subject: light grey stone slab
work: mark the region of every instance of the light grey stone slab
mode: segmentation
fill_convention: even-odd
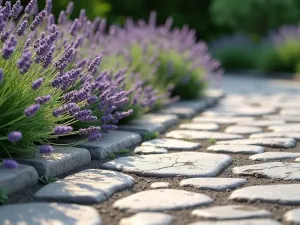
[[[207,148],[208,151],[210,151],[222,153],[226,153],[241,154],[255,154],[264,152],[264,147],[253,145],[238,145],[234,144],[232,145],[214,145]]]
[[[300,132],[263,132],[265,133],[252,134],[249,138],[253,139],[262,138],[292,138],[297,141],[300,141]]]
[[[231,157],[221,154],[216,154],[197,152],[178,152],[176,153],[172,153],[156,155],[147,155],[135,156],[121,157],[106,163],[102,164],[102,168],[111,170],[115,170],[147,176],[160,177],[174,177],[178,176],[195,177],[209,177],[216,176],[220,171],[228,166],[232,161]]]
[[[88,164],[91,162],[91,156],[88,150],[83,148],[67,147],[54,147],[55,151],[50,155],[45,155],[37,153],[35,158],[31,159],[18,159],[18,162],[29,165],[35,168],[40,176],[44,176],[55,177],[61,175],[77,168],[79,168]]]
[[[240,178],[188,178],[190,179],[185,179],[180,182],[180,186],[185,187],[193,187],[199,189],[205,190],[224,191],[238,187],[247,183],[247,180]]]
[[[190,118],[196,115],[197,111],[196,109],[190,107],[184,106],[180,106],[181,105],[177,106],[169,106],[156,112],[158,114],[172,114],[176,115],[180,118]]]
[[[155,182],[151,184],[150,187],[154,189],[165,188],[169,188],[170,184],[169,182]]]
[[[136,147],[134,151],[135,154],[163,154],[168,153],[168,150],[166,148],[162,148],[150,146],[138,146],[140,147]]]
[[[173,220],[173,216],[164,213],[154,212],[140,212],[130,217],[124,218],[120,221],[119,225],[169,225],[171,224]]]
[[[282,110],[281,109],[279,113],[280,115],[289,116],[294,116],[299,117],[300,115],[299,109],[283,109]]]
[[[162,114],[148,113],[143,115],[139,118],[131,121],[131,124],[149,124],[147,123],[154,124],[162,124],[165,128],[169,128],[179,123],[180,121],[178,117],[178,116],[170,114]]]
[[[249,122],[242,122],[238,123],[238,125],[249,126],[263,127],[272,126],[280,125],[285,124],[285,121],[283,120],[266,120],[260,119],[262,120],[257,120]]]
[[[188,150],[195,150],[201,147],[201,144],[199,143],[192,142],[181,140],[172,139],[166,138],[157,138],[159,139],[155,139],[147,141],[142,143],[142,146],[150,146],[162,148],[165,148],[169,150],[183,150],[181,151]]]
[[[258,218],[271,216],[271,212],[270,212],[266,210],[255,207],[242,205],[222,205],[224,206],[219,206],[211,207],[203,209],[196,209],[192,211],[192,215],[193,215],[207,219],[222,220],[234,220],[243,219]]]
[[[251,160],[260,161],[267,161],[276,160],[291,159],[295,159],[299,157],[300,157],[300,153],[288,152],[264,152],[266,153],[256,154],[249,157]]]
[[[168,132],[165,136],[169,138],[183,139],[198,140],[209,140],[207,139],[223,140],[242,139],[243,137],[242,135],[234,134],[230,134],[221,132],[205,131],[185,130],[175,130]]]
[[[38,175],[36,171],[33,167],[21,164],[20,163],[18,168],[12,169],[0,168],[0,189],[5,191],[5,193],[10,194],[14,193],[23,189],[24,188],[34,185],[38,183]]]
[[[223,141],[219,141],[215,144],[220,145],[255,145],[271,147],[278,148],[292,148],[296,146],[296,142],[294,139],[288,138],[264,138],[262,139],[245,139],[235,140]]]
[[[235,220],[217,221],[202,221],[189,224],[190,225],[280,225],[282,224],[274,220],[268,219],[246,219],[244,220]]]
[[[112,153],[118,152],[122,149],[126,149],[135,147],[140,144],[142,140],[140,135],[136,133],[123,131],[114,131],[112,132],[107,134],[103,134],[103,137],[96,141],[90,142],[85,142],[78,145],[80,147],[82,147],[88,149],[91,155],[92,159],[102,159],[106,158]]]
[[[274,126],[269,126],[268,128],[269,130],[273,130],[275,132],[300,132],[300,123],[291,123],[293,124],[289,124]]]
[[[233,200],[242,201],[258,201],[279,204],[292,204],[299,205],[300,203],[300,184],[278,184],[274,185],[259,185],[246,187],[236,190],[230,195],[229,199]]]
[[[293,224],[297,225],[300,224],[300,209],[298,208],[291,210],[285,213],[284,216],[284,220],[286,223]]]
[[[277,115],[267,115],[263,117],[270,120],[283,120],[287,122],[300,122],[300,117],[289,116]]]
[[[228,109],[225,108],[223,111],[226,112],[231,112],[235,113],[236,116],[261,116],[275,113],[276,112],[276,108],[274,107],[261,107],[247,106],[244,106],[240,107],[235,107],[237,108],[228,107]]]
[[[233,117],[237,115],[235,113],[225,112],[214,111],[214,109],[211,110],[208,110],[201,113],[201,116],[206,117],[219,117],[217,118],[223,117],[227,118],[228,117]],[[254,116],[253,119],[254,121]]]
[[[134,124],[128,123],[130,124],[124,124],[118,125],[118,129],[121,130],[125,131],[134,132],[139,134],[143,136],[145,134],[150,133],[154,133],[156,132],[161,133],[167,129],[163,124],[158,124],[160,123],[154,124],[150,123],[138,124]]]
[[[153,211],[175,210],[188,208],[202,205],[206,205],[212,203],[213,199],[205,195],[198,193],[191,192],[183,190],[169,189],[155,189],[136,193],[122,199],[116,201],[112,206],[120,210],[125,210],[130,212]]]
[[[226,96],[225,92],[221,89],[220,89],[209,88],[204,91],[204,96],[207,98],[213,98],[218,99],[222,98]]]
[[[218,124],[214,123],[198,123],[192,122],[194,123],[183,123],[179,125],[179,128],[184,129],[193,130],[197,130],[212,131],[216,131],[220,129],[218,128],[220,128]]]
[[[14,204],[2,206],[0,209],[0,224],[7,225],[102,225],[101,219],[98,213],[95,208],[88,206],[82,206],[74,204],[43,203],[25,203],[23,204]]]
[[[245,121],[253,121],[254,119],[255,118],[247,117],[243,117],[227,116],[228,117],[223,116],[217,117],[209,117],[199,116],[201,117],[196,117],[192,120],[195,122],[200,122],[202,123],[207,122],[221,124],[234,124]]]
[[[300,180],[300,165],[299,163],[295,163],[273,162],[267,162],[269,163],[264,163],[251,165],[247,165],[238,167],[234,167],[232,171],[233,171],[234,174],[243,175],[247,175],[260,176],[273,179],[292,180]]]
[[[130,176],[118,172],[96,169],[88,169],[49,184],[40,189],[37,193],[33,196],[38,199],[58,201],[73,203],[86,204],[95,204],[100,203],[106,200],[116,192],[130,187],[134,184],[134,179]]]
[[[208,107],[208,106],[212,103],[206,100],[208,99],[197,99],[195,100],[182,100],[178,102],[171,104],[171,107],[184,107],[191,108],[197,111],[198,112],[202,111]]]
[[[262,129],[258,127],[253,126],[252,128],[252,126],[248,126],[234,125],[235,126],[230,126],[225,129],[226,134],[227,133],[238,134],[251,134],[258,133],[262,132]],[[253,122],[255,122],[254,120]]]

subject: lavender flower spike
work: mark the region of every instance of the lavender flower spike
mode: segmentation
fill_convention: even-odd
[[[54,150],[52,146],[50,145],[42,145],[41,147],[40,145],[39,151],[40,149],[40,153],[45,154],[51,154]]]
[[[40,104],[34,104],[30,106],[24,110],[24,113],[26,117],[32,117],[36,114],[40,107]]]
[[[10,159],[3,159],[2,165],[3,163],[4,168],[11,169],[13,169],[18,168],[19,164],[14,160]]]
[[[47,103],[51,98],[51,95],[47,95],[43,96],[40,96],[35,99],[35,103],[38,104],[42,105],[43,104]]]
[[[87,70],[90,72],[96,71],[95,70],[99,65],[101,61],[102,57],[103,56],[99,56],[97,57],[88,65]]]
[[[73,127],[69,126],[65,126],[59,125],[55,127],[54,132],[56,135],[59,135],[71,132],[72,130],[73,132]]]
[[[32,88],[33,90],[37,90],[42,84],[44,80],[43,78],[39,78],[32,83]]]
[[[18,36],[23,36],[27,27],[28,22],[26,21],[28,20],[24,20],[19,26],[16,32]]]
[[[50,14],[52,10],[52,0],[46,0],[46,4],[45,9],[46,10],[48,14]]]
[[[21,11],[22,8],[20,0],[18,0],[13,6],[11,10],[10,15],[13,19],[16,19],[19,15]]]
[[[44,10],[42,11],[36,16],[34,20],[30,26],[30,30],[32,31],[36,30],[36,29],[43,21],[43,20],[47,14],[47,12],[48,11]]]
[[[26,14],[30,14],[35,6],[37,5],[37,0],[31,0],[25,9],[25,12]]]
[[[17,66],[19,69],[21,74],[25,74],[29,69],[32,63],[31,56],[32,58],[32,55],[30,51],[27,51],[23,52],[22,56],[17,62]]]
[[[6,41],[2,49],[2,54],[3,58],[7,60],[11,55],[14,51],[17,44],[17,40],[15,36],[13,34],[10,39]]]
[[[70,1],[67,6],[66,12],[68,15],[72,14],[74,7],[74,3],[71,1]]]
[[[22,133],[18,131],[13,131],[9,133],[8,136],[8,140],[9,142],[14,143],[18,141],[22,138]]]

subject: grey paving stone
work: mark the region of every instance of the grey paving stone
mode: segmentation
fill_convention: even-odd
[[[280,125],[285,124],[285,121],[283,120],[264,120],[260,119],[262,120],[257,120],[249,122],[242,122],[238,123],[238,125],[249,126],[264,127],[276,125]]]
[[[1,206],[0,211],[0,224],[5,225],[102,225],[101,219],[98,213],[95,208],[88,206],[83,206],[72,204],[43,203],[25,203],[23,204],[16,204]]]
[[[155,182],[151,184],[150,187],[154,189],[165,188],[169,188],[170,184],[169,182]]]
[[[289,116],[295,116],[299,117],[300,115],[299,109],[282,109],[279,113],[280,115]]]
[[[173,130],[169,132],[164,135],[169,138],[183,139],[198,140],[209,140],[207,139],[223,140],[242,139],[243,137],[242,135],[234,134],[230,134],[221,132],[205,131],[185,130]]]
[[[201,113],[201,116],[206,117],[219,117],[217,118],[226,117],[224,118],[231,117],[235,117],[236,115],[235,113],[225,112],[214,111],[214,109],[210,110],[207,110]],[[253,119],[254,121],[254,116]]]
[[[293,224],[297,225],[300,224],[300,209],[298,208],[291,210],[285,213],[284,216],[284,220],[286,223]]]
[[[243,219],[258,218],[271,216],[271,212],[270,212],[266,210],[255,207],[242,205],[225,205],[221,206],[217,206],[201,209],[196,209],[192,211],[192,215],[198,216],[206,219],[223,220],[232,220]]]
[[[244,106],[240,107],[235,107],[237,108],[228,107],[228,109],[224,109],[223,111],[226,112],[230,112],[235,113],[236,116],[261,116],[275,113],[276,112],[276,108],[274,107],[257,107],[247,106]]]
[[[245,139],[235,140],[223,141],[219,141],[215,144],[220,145],[255,145],[271,147],[278,148],[292,148],[296,146],[296,142],[294,139],[288,138],[265,138],[263,139]]]
[[[226,134],[227,133],[238,134],[251,134],[258,133],[262,132],[262,129],[258,127],[252,126],[254,127],[250,126],[246,126],[234,125],[235,126],[230,126],[225,129]],[[253,122],[255,122],[254,120]]]
[[[134,184],[134,179],[130,176],[118,172],[112,171],[103,170],[95,169],[88,169],[52,183],[45,186],[35,193],[34,197],[38,199],[67,202],[71,203],[88,204],[95,204],[100,203],[106,200],[116,192],[130,187]]]
[[[242,201],[256,201],[272,203],[277,204],[285,204],[289,205],[292,204],[299,205],[300,203],[300,184],[278,184],[274,185],[259,185],[246,187],[239,189],[235,191],[230,195],[229,199],[233,200]]]
[[[252,134],[249,138],[253,139],[262,138],[292,138],[297,141],[300,141],[300,132],[263,132],[265,133]]]
[[[220,129],[218,128],[220,128],[218,124],[214,123],[198,123],[192,122],[194,123],[183,123],[179,125],[179,128],[184,129],[193,130],[197,130],[212,131],[216,131]]]
[[[139,192],[129,196],[116,201],[112,206],[120,210],[125,210],[130,212],[153,211],[175,210],[188,208],[202,205],[206,205],[212,203],[213,199],[205,195],[198,193],[189,192],[184,190],[168,189],[156,189],[154,190],[150,190]]]
[[[278,160],[287,159],[294,159],[300,157],[300,153],[288,152],[264,152],[266,153],[256,154],[249,157],[251,160],[262,161]]]
[[[203,123],[204,122],[208,122],[220,124],[233,124],[238,123],[244,121],[253,121],[254,119],[255,118],[247,117],[238,117],[230,116],[224,117],[226,116],[214,117],[209,117],[199,116],[201,117],[196,117],[192,120],[195,122],[199,122]]]
[[[192,142],[180,140],[165,138],[157,138],[159,139],[155,139],[143,142],[142,145],[143,146],[150,146],[162,148],[165,148],[169,150],[182,150],[180,151],[189,150],[195,150],[201,147],[201,144],[199,143]]]
[[[260,146],[252,145],[238,145],[235,144],[231,145],[214,145],[207,148],[208,151],[210,151],[222,153],[226,153],[241,154],[255,154],[264,152],[264,148]]]
[[[275,132],[300,132],[300,123],[291,123],[293,124],[288,124],[277,126],[269,126],[268,128],[269,130],[273,130]]]
[[[262,118],[264,118],[272,120],[283,120],[287,122],[300,122],[300,117],[289,116],[277,115],[267,115]]]
[[[295,163],[273,162],[267,162],[269,163],[264,163],[251,165],[247,165],[238,167],[234,167],[232,171],[233,171],[234,174],[243,175],[247,175],[260,176],[273,179],[292,180],[300,180],[300,165],[299,163]]]
[[[78,145],[80,147],[82,147],[88,149],[91,155],[92,159],[102,159],[106,158],[112,153],[118,152],[118,151],[122,149],[126,149],[135,147],[140,144],[142,140],[140,135],[136,133],[123,131],[115,131],[107,134],[103,134],[103,137],[96,141],[90,142],[85,142]]]
[[[138,146],[140,147],[136,147],[134,151],[135,154],[163,154],[168,153],[168,150],[164,148],[155,147],[151,146]]]
[[[195,177],[212,177],[217,175],[220,171],[228,166],[232,161],[231,157],[221,154],[216,154],[196,152],[180,152],[176,153],[172,153],[156,155],[149,155],[133,156],[121,157],[116,159],[109,162],[104,163],[101,167],[105,169],[122,171],[128,173],[132,173],[145,176],[162,177],[174,177],[178,176]]]
[[[171,104],[171,107],[185,107],[194,109],[197,112],[203,111],[205,109],[212,103],[208,100],[204,98],[205,99],[188,100],[182,100],[178,102]]]
[[[140,212],[130,217],[124,218],[120,221],[119,225],[169,225],[171,224],[173,220],[173,216],[167,214],[156,212]]]
[[[160,110],[155,113],[160,114],[172,114],[176,115],[180,118],[190,118],[196,115],[197,111],[196,109],[190,107],[184,106],[180,106],[180,105],[178,106],[170,106]]]
[[[88,150],[83,148],[67,147],[54,147],[55,151],[50,155],[45,155],[37,153],[35,158],[31,159],[18,159],[18,162],[29,165],[35,168],[40,176],[44,176],[55,177],[61,175],[70,171],[74,169],[79,168],[88,164],[91,162],[91,156]]]
[[[163,124],[153,124],[149,123],[139,124],[132,124],[128,123],[130,124],[124,124],[118,125],[118,129],[121,130],[138,133],[139,134],[143,136],[145,134],[150,133],[154,133],[156,132],[161,133],[167,129]]]
[[[238,187],[247,183],[247,180],[240,178],[188,178],[190,179],[185,179],[180,182],[180,186],[185,187],[193,187],[199,189],[205,190],[224,191]]]
[[[224,91],[220,89],[207,88],[206,90],[205,88],[204,95],[207,98],[212,98],[219,99],[225,97],[226,95]]]
[[[147,123],[154,124],[162,124],[165,128],[169,128],[178,124],[180,121],[178,117],[178,116],[170,114],[171,115],[165,114],[166,115],[162,114],[148,113],[143,115],[139,118],[131,121],[131,124],[149,124]]]
[[[188,225],[280,225],[282,224],[274,220],[268,219],[246,219],[244,220],[235,220],[217,221],[201,221],[190,224]]]
[[[33,167],[21,164],[19,164],[19,168],[13,169],[0,168],[0,189],[5,191],[5,193],[10,194],[14,193],[23,189],[24,188],[34,185],[38,183],[38,175],[36,171]]]

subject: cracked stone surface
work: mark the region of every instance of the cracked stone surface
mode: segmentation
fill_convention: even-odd
[[[285,213],[284,216],[284,221],[292,224],[300,224],[300,208],[296,208],[296,209],[291,210]]]
[[[215,144],[220,145],[255,145],[271,147],[278,148],[292,148],[296,146],[296,142],[294,139],[288,138],[264,138],[262,139],[245,139],[235,140],[223,141],[219,141]]]
[[[298,163],[273,162],[267,162],[269,163],[265,163],[235,167],[232,170],[234,174],[260,176],[269,178],[273,179],[292,180],[300,180],[300,164]]]
[[[243,136],[236,134],[231,134],[220,132],[204,131],[184,130],[174,130],[167,133],[166,132],[166,137],[171,138],[183,139],[200,140],[209,140],[207,139],[223,140],[241,139],[244,137]]]
[[[158,189],[154,190],[150,190],[139,192],[124,198],[116,201],[112,206],[120,210],[125,210],[130,212],[153,211],[175,210],[209,204],[213,202],[213,199],[205,195],[198,193],[191,192],[183,190],[169,189]]]
[[[248,126],[263,127],[279,125],[285,124],[285,121],[283,120],[254,120],[256,121],[246,122],[239,122],[238,125]]]
[[[96,209],[92,207],[88,206],[83,206],[72,204],[45,203],[44,203],[26,203],[22,204],[16,204],[1,206],[0,211],[0,224],[15,225],[64,225],[102,225],[101,219]]]
[[[163,154],[168,153],[168,150],[166,148],[162,148],[150,146],[139,146],[134,149],[134,153],[137,154]]]
[[[179,125],[180,130],[181,129],[196,130],[212,131],[216,131],[219,130],[219,125],[216,123],[183,123]]]
[[[263,133],[253,134],[248,137],[252,139],[263,138],[292,138],[296,140],[296,141],[300,141],[300,132],[265,132]]]
[[[193,187],[199,189],[205,190],[224,191],[238,187],[247,183],[247,180],[240,178],[188,178],[190,179],[185,179],[180,182],[180,186],[185,187]]]
[[[169,188],[170,184],[169,182],[155,182],[151,184],[150,187],[154,189],[165,188]]]
[[[181,140],[172,139],[166,138],[158,138],[160,139],[155,139],[147,141],[142,143],[142,146],[151,146],[156,147],[165,148],[169,150],[182,150],[180,151],[187,150],[195,150],[201,147],[201,144],[199,143],[192,142]]]
[[[242,201],[258,201],[279,204],[285,204],[289,205],[292,204],[299,205],[300,203],[300,184],[276,184],[274,185],[259,185],[246,187],[239,189],[235,191],[230,195],[229,199],[233,200]]]
[[[94,204],[102,202],[106,200],[116,192],[130,187],[134,184],[134,179],[130,176],[117,172],[104,170],[94,169],[88,169],[49,184],[40,189],[34,196],[34,197],[38,199],[49,200],[61,201],[65,202],[85,204]]]
[[[120,222],[119,225],[169,225],[171,224],[173,220],[173,216],[168,215],[168,214],[156,212],[141,212],[127,218],[123,218]]]
[[[238,134],[252,134],[262,132],[262,129],[258,127],[246,126],[242,126],[237,125],[233,126],[230,126],[225,129],[226,134],[227,133]]]
[[[255,154],[264,152],[264,147],[253,145],[236,145],[232,144],[234,145],[214,145],[207,148],[208,151],[210,151],[222,153],[226,153],[243,154]]]
[[[264,152],[266,153],[256,154],[249,157],[251,160],[262,161],[278,160],[289,159],[295,159],[299,157],[300,157],[300,153],[288,152]]]
[[[225,205],[221,206],[217,206],[208,208],[201,209],[197,209],[193,211],[192,212],[192,216],[193,215],[207,219],[224,220],[246,219],[255,218],[267,217],[271,215],[271,212],[270,212],[266,210],[255,207],[242,205]]]
[[[268,128],[269,130],[273,130],[275,132],[300,132],[300,123],[295,123],[291,124],[287,124],[278,126],[269,126]]]
[[[193,223],[187,225],[280,225],[282,224],[274,220],[268,219],[247,219],[245,220],[235,220],[217,221],[202,221]]]
[[[234,124],[239,122],[248,121],[252,121],[255,119],[251,117],[250,118],[244,117],[236,117],[232,116],[224,117],[226,116],[214,117],[207,117],[199,116],[201,117],[196,117],[191,121],[198,122],[208,122],[220,124]]]
[[[220,154],[216,154],[197,152],[180,152],[176,153],[172,153],[157,155],[151,155],[133,156],[121,157],[106,163],[102,164],[102,168],[111,170],[115,170],[122,171],[128,173],[132,173],[145,176],[164,177],[186,176],[187,177],[211,177],[215,176],[222,170],[228,166],[232,161],[231,157],[226,155]]]

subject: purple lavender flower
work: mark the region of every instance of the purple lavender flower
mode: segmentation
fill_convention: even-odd
[[[26,117],[32,117],[36,114],[40,107],[40,104],[34,104],[30,106],[24,110],[24,113]]]
[[[89,142],[94,141],[100,138],[101,137],[101,133],[96,133],[94,134],[90,134],[88,137],[88,141],[91,141]]]
[[[78,19],[75,19],[75,20],[72,25],[70,29],[70,34],[73,36],[75,36],[78,28]]]
[[[47,12],[48,11],[44,10],[42,11],[37,15],[32,23],[29,28],[30,28],[31,31],[37,30],[36,29],[43,21],[43,20],[47,14]]]
[[[42,63],[43,68],[47,68],[51,63],[53,58],[53,54],[55,49],[54,45],[53,45],[45,56],[42,61],[43,61],[43,65]]]
[[[72,14],[74,7],[74,3],[71,1],[70,1],[67,6],[66,12],[68,15]]]
[[[41,145],[39,149],[41,154],[51,154],[54,150],[52,146],[50,145]]]
[[[16,19],[19,15],[22,9],[21,3],[20,0],[18,0],[13,6],[11,10],[10,15],[13,19]]]
[[[3,31],[6,24],[5,20],[4,22],[4,17],[3,13],[0,12],[0,32],[2,32]]]
[[[102,56],[99,56],[97,57],[88,65],[87,70],[90,72],[92,72],[96,70],[100,63],[102,58]]]
[[[33,82],[32,85],[32,89],[35,90],[36,90],[43,84],[44,80],[43,78],[39,78]]]
[[[13,131],[8,134],[8,138],[9,142],[14,143],[20,140],[21,140],[22,136],[22,133],[19,131]]]
[[[64,52],[62,57],[54,64],[57,69],[61,71],[63,71],[67,65],[68,63],[72,58],[75,52],[75,49],[74,48],[70,48],[68,49]]]
[[[125,112],[116,112],[114,115],[115,119],[120,120],[131,115],[133,112],[133,110],[131,109]]]
[[[3,43],[8,40],[9,37],[11,33],[11,31],[9,28],[8,30],[1,34],[1,42]]]
[[[18,168],[19,164],[14,160],[10,159],[3,159],[2,163],[4,167],[5,168],[9,169],[13,169]]]
[[[29,15],[29,13],[30,15],[33,9],[37,4],[37,0],[31,0],[25,9],[25,13]]]
[[[67,14],[63,11],[61,11],[59,15],[58,22],[59,25],[61,25],[65,24],[66,20],[67,20],[66,15]]]
[[[46,0],[45,12],[46,11],[49,15],[51,13],[52,9],[52,0]]]
[[[10,1],[6,1],[5,5],[2,9],[2,12],[4,16],[4,21],[8,21],[9,18],[11,14],[11,3]]]
[[[21,74],[25,74],[29,69],[32,63],[31,56],[32,58],[32,55],[30,51],[27,51],[23,52],[22,56],[17,62],[17,66],[19,69]]]
[[[79,134],[82,135],[90,134],[99,133],[101,131],[101,127],[97,126],[98,127],[92,126],[88,128],[80,128],[79,130]]]
[[[48,19],[47,25],[48,27],[48,31],[50,29],[53,24],[55,24],[55,19],[53,14],[49,14]]]
[[[11,35],[11,38],[5,42],[3,47],[2,50],[2,54],[3,58],[7,60],[11,55],[14,51],[17,44],[17,40],[15,36],[13,35]]]
[[[26,21],[28,20],[23,20],[22,22],[17,29],[17,31],[16,31],[18,36],[23,36],[27,27],[28,22]]]
[[[106,133],[110,131],[118,129],[117,128],[117,126],[115,125],[105,124],[107,125],[102,125],[101,128],[102,131]]]
[[[73,132],[73,127],[69,126],[59,125],[55,127],[54,132],[56,135],[59,135],[71,132],[72,130]]]
[[[31,42],[31,40],[32,39],[28,38],[25,43],[24,46],[24,47],[23,51],[27,51],[29,49]]]
[[[4,73],[2,68],[0,68],[0,84],[3,82],[4,78]]]
[[[46,103],[51,99],[51,95],[46,95],[44,96],[40,96],[35,99],[35,103],[38,104],[42,105]]]

